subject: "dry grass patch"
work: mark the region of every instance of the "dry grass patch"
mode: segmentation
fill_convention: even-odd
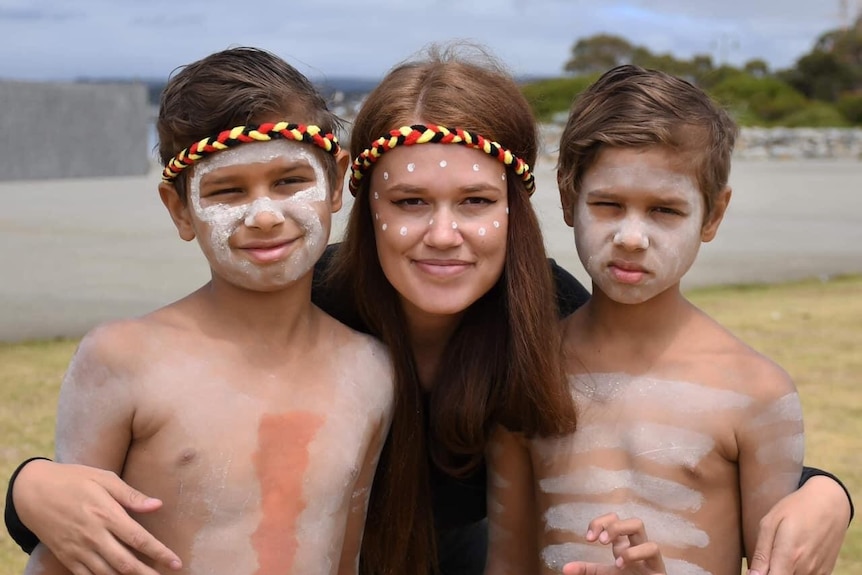
[[[689,292],[691,299],[751,346],[775,360],[793,377],[801,396],[806,428],[806,464],[828,470],[839,476],[858,501],[862,490],[862,359],[862,277],[832,279],[827,282],[813,281],[777,286],[749,286],[696,290]],[[845,540],[835,575],[857,575],[862,572],[862,526],[857,518],[852,524]]]
[[[695,290],[688,293],[692,299],[749,344],[782,365],[793,377],[800,391],[806,420],[807,446],[806,463],[832,471],[842,478],[858,499],[862,493],[862,392],[859,388],[862,368],[862,279],[857,277],[774,286],[748,286]],[[59,383],[77,342],[72,340],[0,345],[0,481],[5,481],[19,462],[28,456],[53,453],[54,420]],[[862,527],[857,519],[848,532],[835,575],[857,575],[862,572]],[[17,575],[22,572],[26,558],[2,530],[0,534],[0,575]]]

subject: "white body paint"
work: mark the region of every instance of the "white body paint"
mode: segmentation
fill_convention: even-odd
[[[614,511],[621,517],[636,517],[644,521],[645,525],[649,526],[649,534],[652,539],[676,547],[706,547],[709,543],[709,536],[692,522],[675,513],[663,511],[650,506],[631,503],[616,504]],[[603,503],[572,503],[554,506],[546,512],[544,519],[547,530],[569,531],[580,535],[585,532],[591,520],[608,512],[608,505]]]
[[[195,215],[208,229],[198,235],[198,241],[212,263],[216,263],[216,272],[232,283],[250,289],[272,289],[287,286],[310,271],[325,249],[328,238],[328,227],[321,222],[320,209],[327,210],[327,181],[324,169],[317,157],[302,142],[276,141],[247,144],[218,153],[196,164],[189,186],[189,199]],[[311,166],[316,176],[316,183],[285,198],[275,194],[258,197],[247,203],[237,204],[218,203],[201,197],[201,182],[208,175],[226,167],[245,164],[263,164],[281,157],[292,162],[304,162]],[[270,217],[277,225],[290,222],[292,229],[279,232],[278,238],[297,243],[285,258],[266,264],[252,261],[231,243],[240,226],[251,227],[260,217]]]
[[[641,498],[660,507],[677,510],[695,511],[700,508],[704,498],[701,493],[679,483],[637,471],[627,470],[609,470],[591,466],[583,469],[578,469],[566,475],[542,479],[539,483],[540,489],[546,493],[552,493],[578,495],[598,495],[607,494],[619,489],[631,489]]]

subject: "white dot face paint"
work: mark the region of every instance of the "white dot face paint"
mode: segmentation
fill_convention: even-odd
[[[383,175],[384,180],[388,180],[389,179],[389,175],[387,171],[386,173],[384,170]],[[375,196],[376,198],[376,193]]]
[[[479,170],[479,165],[477,164],[473,164],[472,168],[474,172],[478,172]]]
[[[216,154],[195,164],[189,183],[189,197],[197,239],[211,266],[214,276],[250,290],[269,291],[285,287],[309,272],[326,247],[329,234],[331,211],[325,171],[321,162],[307,144],[277,140],[268,142],[248,143]]]
[[[678,158],[670,151],[657,147],[644,150],[620,148],[601,149],[594,165],[586,172],[577,198],[574,229],[578,255],[596,286],[610,299],[627,304],[643,303],[677,284],[693,263],[700,247],[702,225],[705,213],[705,202],[692,174],[680,166]]]
[[[398,234],[378,234],[376,238],[378,255],[385,275],[399,293],[408,314],[422,311],[421,316],[459,314],[492,288],[502,273],[506,250],[508,190],[500,175],[506,171],[501,163],[480,151],[455,145],[424,144],[395,148],[382,155],[370,175],[370,193],[380,195],[375,207],[381,219],[398,230]]]

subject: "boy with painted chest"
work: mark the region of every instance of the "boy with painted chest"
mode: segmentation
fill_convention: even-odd
[[[557,572],[568,561],[585,562],[567,568],[566,573],[620,573],[612,562],[633,542],[616,537],[621,519],[638,518],[660,548],[670,575],[739,575],[742,556],[754,549],[759,520],[777,500],[796,489],[803,457],[802,411],[793,382],[780,367],[747,346],[688,301],[680,291],[680,279],[693,263],[702,242],[713,240],[731,197],[728,179],[736,126],[699,88],[664,73],[624,65],[608,72],[576,100],[561,139],[558,178],[565,220],[574,230],[579,257],[594,282],[590,301],[563,322],[565,360],[579,414],[578,431],[564,439],[524,441],[503,432],[491,454],[494,474],[492,536],[497,550],[505,554],[513,537],[535,538],[534,555],[501,557],[512,572]],[[525,513],[536,517],[535,532],[518,527]],[[533,493],[532,508],[515,498],[526,490]],[[633,573],[654,572],[626,567]]]
[[[187,297],[142,317],[101,325],[84,337],[64,379],[59,400],[56,440],[57,461],[82,463],[114,471],[135,487],[164,501],[164,508],[136,519],[182,558],[181,573],[241,575],[356,573],[367,503],[376,463],[390,424],[393,387],[389,357],[379,342],[347,328],[311,304],[312,268],[327,246],[332,212],[338,211],[347,159],[332,135],[338,121],[307,79],[281,59],[259,49],[239,48],[219,52],[185,67],[169,81],[162,97],[158,123],[161,157],[166,166],[159,192],[183,240],[197,240],[212,269],[211,281]],[[66,573],[49,551],[41,545],[31,557],[27,573]]]

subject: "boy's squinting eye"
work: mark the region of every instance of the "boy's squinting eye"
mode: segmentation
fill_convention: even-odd
[[[606,201],[592,201],[588,202],[589,207],[590,206],[602,208],[616,208],[620,207],[620,204],[614,202]]]
[[[653,209],[654,211],[664,215],[679,216],[685,215],[682,212],[674,208],[664,207],[657,207]]]
[[[220,189],[217,189],[203,193],[201,197],[207,198],[220,196],[223,197],[239,194],[243,191],[239,188],[224,188]]]
[[[280,186],[285,185],[298,185],[307,184],[311,181],[308,177],[300,176],[291,176],[289,177],[282,178],[276,181],[276,185]]]

